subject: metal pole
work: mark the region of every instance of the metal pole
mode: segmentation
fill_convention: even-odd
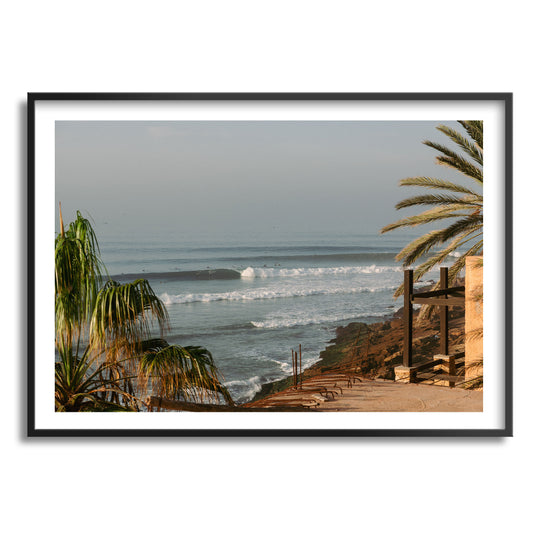
[[[413,291],[413,270],[404,270],[404,309],[403,313],[404,329],[403,363],[403,366],[408,367],[412,366],[412,345],[413,329],[412,324],[413,312],[411,299]]]

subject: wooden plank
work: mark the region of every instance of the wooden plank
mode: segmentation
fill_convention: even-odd
[[[419,298],[415,295],[411,300],[413,304],[431,305],[442,306],[465,306],[465,299],[458,297],[450,297],[446,299],[434,298],[424,298],[426,297]]]
[[[464,293],[466,287],[462,286],[457,287],[453,287],[442,290],[438,290],[423,292],[415,292],[414,296],[423,298],[430,297],[434,297],[446,295],[452,295],[455,293]]]
[[[418,364],[413,366],[412,368],[418,373],[420,371],[435,367],[435,366],[443,364],[443,360],[439,359],[434,360],[423,363]]]

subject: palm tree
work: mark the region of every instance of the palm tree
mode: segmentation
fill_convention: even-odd
[[[142,401],[138,396],[150,389],[153,393],[163,395],[169,399],[219,400],[221,395],[229,404],[233,402],[219,375],[210,353],[203,348],[172,346],[160,338],[168,328],[168,316],[165,308],[146,280],[140,279],[124,285],[110,279],[104,282],[105,267],[101,261],[97,239],[90,222],[77,212],[76,220],[65,230],[60,206],[60,233],[55,239],[55,316],[57,361],[56,366],[56,409],[62,411],[99,410],[138,410]],[[159,338],[149,338],[154,327],[159,328]]]
[[[417,226],[423,224],[443,222],[449,224],[442,228],[433,230],[409,243],[396,257],[406,267],[411,266],[423,257],[424,261],[415,268],[413,276],[416,281],[433,268],[451,256],[455,259],[449,270],[449,279],[452,283],[459,275],[465,264],[465,257],[482,253],[483,245],[483,121],[457,121],[466,130],[466,135],[444,125],[437,126],[437,130],[443,133],[461,149],[462,153],[457,153],[446,146],[426,140],[424,144],[441,152],[436,158],[437,164],[454,169],[473,181],[474,188],[468,187],[446,180],[422,176],[407,178],[400,181],[399,186],[416,186],[431,189],[433,192],[412,197],[398,203],[395,209],[401,209],[420,206],[430,206],[421,213],[406,217],[382,228],[381,234],[400,228]],[[403,293],[403,283],[395,292],[395,298]]]

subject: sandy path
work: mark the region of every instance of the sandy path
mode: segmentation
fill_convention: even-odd
[[[395,411],[430,412],[466,412],[483,411],[483,392],[429,385],[417,384],[405,384],[388,381],[365,381],[353,383],[352,388],[343,388],[343,394],[335,395],[335,400],[322,402],[317,410],[324,411],[362,411],[366,412],[379,411],[391,412]]]
[[[341,411],[378,412],[483,412],[483,392],[431,385],[398,383],[388,380],[369,380],[355,381],[351,387],[347,387],[347,380],[341,378],[332,380],[325,373],[322,379],[316,379],[304,382],[304,391],[289,389],[250,405],[269,407],[287,402],[296,402],[300,399],[308,398],[317,405],[312,410],[328,412]],[[311,381],[313,387],[325,386],[328,390],[337,391],[332,394],[322,394],[310,392]]]

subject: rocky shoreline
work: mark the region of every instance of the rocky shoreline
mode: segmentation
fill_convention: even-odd
[[[303,371],[303,379],[311,378],[329,372],[351,371],[363,378],[394,380],[394,367],[402,364],[403,350],[403,331],[402,308],[386,321],[373,323],[354,322],[336,329],[335,336],[321,353],[319,361]],[[413,351],[414,363],[424,362],[431,359],[439,351],[439,316],[423,320],[418,319],[419,311],[414,311]],[[450,312],[449,333],[450,354],[464,351],[464,308],[452,307]],[[290,376],[281,380],[264,384],[259,392],[254,397],[251,403],[286,389],[292,385],[294,379]]]

